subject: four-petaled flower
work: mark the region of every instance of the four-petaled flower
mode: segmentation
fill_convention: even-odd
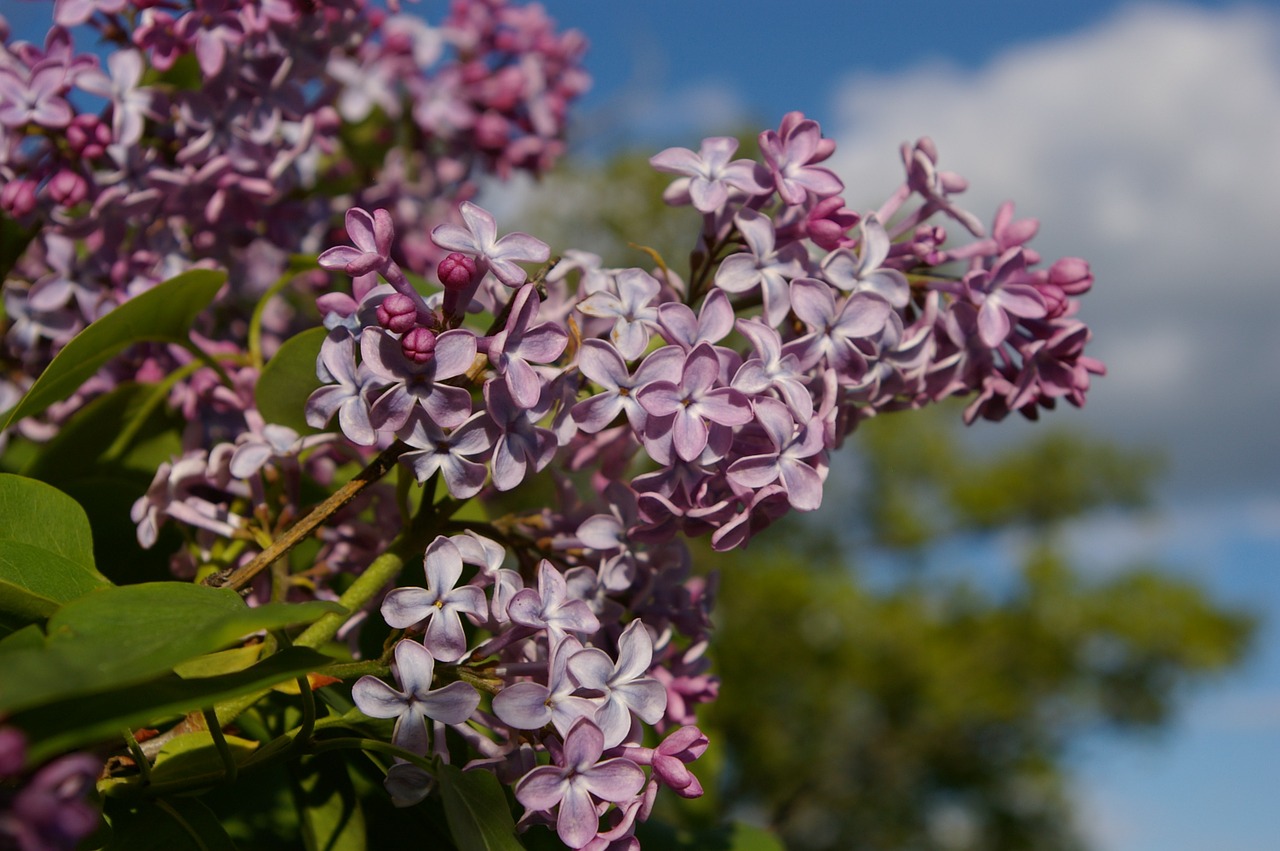
[[[425,572],[428,588],[406,587],[393,589],[383,600],[381,611],[386,622],[394,628],[408,628],[426,622],[424,644],[436,659],[445,662],[455,662],[467,652],[467,643],[460,616],[466,614],[483,619],[487,613],[487,603],[482,588],[469,584],[456,587],[463,570],[462,556],[456,545],[446,537],[440,535],[428,546],[425,556]]]
[[[604,749],[604,735],[590,719],[582,718],[566,734],[561,764],[540,766],[527,773],[515,786],[515,795],[519,802],[531,811],[549,811],[557,807],[556,830],[561,840],[572,849],[583,848],[596,837],[600,825],[595,799],[616,803],[626,801],[637,795],[644,786],[646,776],[636,764],[625,758],[600,759]]]
[[[517,264],[521,262],[543,263],[549,259],[550,250],[547,244],[525,233],[514,232],[497,239],[496,222],[491,213],[469,202],[463,202],[459,207],[466,227],[453,224],[441,224],[432,230],[431,238],[440,248],[475,256],[504,284],[514,287],[523,284],[526,278],[524,270]]]
[[[395,645],[395,675],[403,690],[397,690],[372,675],[365,675],[352,686],[352,697],[360,711],[371,717],[396,719],[391,743],[415,754],[426,755],[429,743],[426,722],[427,718],[447,724],[460,724],[468,718],[479,704],[480,696],[471,685],[457,681],[435,690],[431,689],[435,660],[430,652],[416,641],[402,640]]]

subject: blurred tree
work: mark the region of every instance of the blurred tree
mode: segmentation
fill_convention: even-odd
[[[1087,512],[1141,507],[1159,467],[1155,458],[1052,428],[1023,446],[980,457],[959,439],[959,410],[945,407],[864,423],[834,465],[824,508],[815,516],[792,516],[753,541],[749,550],[700,560],[723,570],[714,656],[723,681],[720,698],[701,718],[715,745],[701,763],[721,765],[719,781],[704,777],[708,795],[700,808],[663,809],[665,816],[705,830],[730,810],[776,827],[793,849],[1072,851],[1084,847],[1074,827],[1065,763],[1068,746],[1084,732],[1152,730],[1167,722],[1184,690],[1241,660],[1254,625],[1248,615],[1216,605],[1201,587],[1150,565],[1091,579],[1069,561],[1055,534],[1062,524]],[[671,176],[652,171],[644,157],[623,154],[603,164],[557,173],[511,226],[535,230],[559,252],[569,247],[592,249],[609,265],[650,264],[627,240],[640,233],[677,273],[683,273],[699,219],[690,209],[670,210],[659,199]],[[937,573],[926,556],[944,541],[1020,528],[1029,542],[1012,576],[995,576],[990,566]],[[866,565],[872,554],[890,580],[869,581]]]
[[[1216,606],[1197,585],[1147,566],[1087,581],[1054,540],[1055,527],[1085,510],[1139,502],[1154,464],[1100,444],[1055,433],[989,459],[966,457],[944,412],[867,422],[854,440],[866,473],[858,497],[840,512],[861,517],[853,524],[808,520],[769,530],[749,549],[724,559],[715,650],[723,690],[705,725],[726,750],[720,803],[755,809],[797,849],[1081,849],[1067,793],[1065,759],[1068,745],[1086,731],[1153,729],[1167,721],[1185,687],[1240,660],[1253,626],[1248,616]],[[1031,542],[1012,577],[948,578],[902,565],[888,588],[873,590],[861,577],[849,529],[862,527],[880,555],[910,556],[947,535],[1022,526]],[[894,474],[904,463],[916,465],[908,477]]]

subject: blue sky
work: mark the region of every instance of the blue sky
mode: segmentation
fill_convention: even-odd
[[[1171,732],[1149,743],[1101,739],[1084,743],[1077,761],[1084,826],[1101,851],[1274,851],[1280,839],[1280,486],[1280,293],[1274,247],[1280,202],[1280,3],[960,2],[953,0],[817,0],[792,2],[685,0],[542,0],[561,25],[581,28],[593,43],[587,62],[596,84],[582,104],[577,139],[587,154],[627,144],[651,151],[751,126],[772,127],[786,111],[797,108],[818,119],[840,146],[830,164],[843,176],[851,205],[873,209],[899,179],[898,144],[926,133],[937,140],[944,166],[972,179],[967,205],[985,219],[1006,197],[1043,222],[1037,245],[1046,255],[1089,257],[1098,279],[1082,313],[1095,329],[1095,350],[1112,372],[1097,383],[1085,411],[1055,411],[1048,420],[1133,445],[1154,443],[1172,462],[1155,515],[1087,517],[1069,535],[1080,561],[1103,573],[1151,557],[1202,580],[1225,601],[1249,605],[1270,619],[1246,668],[1193,697]],[[48,17],[48,3],[6,2],[3,11],[19,34]],[[988,446],[1014,441],[1034,427],[1006,423],[972,430],[973,443]],[[1020,544],[1015,535],[972,546],[961,559],[1006,556]],[[444,5],[434,0],[417,5],[430,19]]]

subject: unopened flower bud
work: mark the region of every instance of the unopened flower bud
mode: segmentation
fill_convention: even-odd
[[[383,300],[376,309],[377,320],[385,328],[397,334],[404,334],[417,325],[417,309],[412,299],[401,293],[393,293]]]
[[[473,257],[455,252],[446,256],[438,265],[437,274],[442,286],[450,290],[461,290],[470,285],[476,273],[476,263]]]
[[[473,131],[476,143],[482,148],[491,149],[501,149],[507,144],[509,137],[509,122],[499,113],[492,111],[487,111],[476,120]]]
[[[66,137],[71,150],[80,157],[90,159],[101,157],[112,140],[111,129],[96,116],[88,113],[76,115],[66,129]]]
[[[1073,257],[1066,257],[1060,259],[1053,264],[1049,270],[1049,282],[1061,288],[1067,295],[1079,295],[1089,291],[1093,282],[1093,277],[1088,262],[1082,259]]]
[[[36,203],[35,184],[31,181],[23,179],[17,179],[9,182],[0,187],[0,208],[16,219],[27,215],[35,209]]]
[[[431,331],[422,327],[415,327],[406,333],[400,340],[402,352],[406,358],[420,364],[425,363],[433,357],[436,343],[436,337]]]
[[[58,204],[65,207],[71,207],[82,202],[88,195],[88,184],[83,176],[68,169],[62,169],[53,176],[47,185],[49,196]]]

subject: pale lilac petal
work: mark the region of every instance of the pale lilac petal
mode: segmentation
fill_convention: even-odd
[[[458,614],[451,610],[437,610],[436,614],[430,619],[423,639],[425,647],[442,662],[455,662],[467,652],[467,640]]]
[[[463,374],[469,370],[475,361],[477,353],[476,338],[472,332],[462,329],[455,329],[442,333],[436,337],[434,356],[436,380],[442,380]]]
[[[782,481],[787,493],[789,502],[797,511],[815,511],[821,504],[823,485],[821,477],[816,470],[801,461],[789,458],[782,458],[779,463]]]
[[[551,694],[547,687],[533,682],[520,682],[508,686],[492,698],[492,709],[504,723],[522,730],[536,730],[541,728],[552,720],[552,708],[547,704]]]
[[[586,689],[601,690],[607,688],[607,684],[615,669],[614,663],[605,652],[597,648],[587,648],[569,657],[567,665],[568,670],[578,684]]]
[[[394,628],[401,629],[410,627],[422,621],[436,611],[435,603],[439,596],[422,588],[410,587],[392,589],[383,600],[380,611],[385,621]]]
[[[397,643],[394,649],[397,678],[407,695],[417,699],[429,692],[432,683],[435,660],[430,652],[416,641],[402,640]]]
[[[438,536],[426,549],[424,561],[424,569],[428,587],[442,597],[448,590],[453,589],[461,575],[463,568],[462,556],[456,545],[446,536]]]
[[[631,680],[643,675],[648,671],[652,662],[653,643],[651,637],[641,621],[633,620],[618,638],[619,649],[617,667],[617,678]]]
[[[548,811],[555,807],[564,797],[569,785],[558,767],[547,765],[535,768],[527,774],[517,783],[514,791],[517,799],[521,804],[531,810],[540,811]]]
[[[583,785],[570,782],[567,790],[561,801],[557,819],[557,834],[569,848],[581,849],[596,836],[599,828],[599,817],[589,793]]]
[[[667,704],[667,688],[655,678],[645,677],[621,684],[615,687],[613,695],[643,722],[652,725],[657,723],[664,715]]]
[[[621,757],[600,762],[585,772],[589,790],[598,797],[604,800],[616,803],[626,801],[638,794],[643,787],[645,780],[644,772],[632,761]]]
[[[417,699],[417,704],[426,716],[446,724],[460,724],[467,720],[479,705],[480,696],[474,687],[466,683],[456,681]]]
[[[706,446],[708,439],[708,433],[707,426],[700,417],[690,414],[687,409],[681,409],[676,415],[672,428],[673,442],[677,454],[682,460],[689,461],[696,459]]]
[[[779,474],[777,455],[757,455],[741,458],[730,465],[726,473],[730,480],[744,487],[752,489],[759,489],[775,481]]]
[[[362,713],[370,717],[379,718],[397,718],[405,711],[407,700],[404,694],[394,689],[378,678],[370,675],[364,675],[352,687],[352,698]]]

